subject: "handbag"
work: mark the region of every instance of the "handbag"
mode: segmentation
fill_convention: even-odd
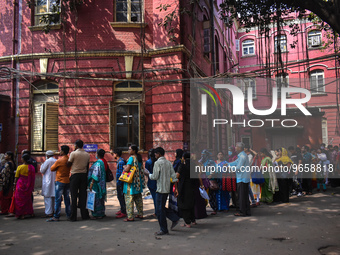
[[[119,180],[127,183],[132,183],[133,181],[133,177],[135,173],[136,169],[136,168],[137,167],[133,166],[131,167],[129,172],[125,172],[125,170],[119,178]]]
[[[114,180],[114,177],[112,171],[108,168],[106,172],[106,182],[110,182]]]
[[[209,189],[212,190],[219,190],[219,185],[216,180],[209,180]]]
[[[265,182],[263,175],[260,171],[256,171],[251,173],[252,182],[255,184],[261,184]]]

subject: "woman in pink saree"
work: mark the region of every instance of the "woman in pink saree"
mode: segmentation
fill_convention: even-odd
[[[34,167],[26,162],[31,158],[27,155],[23,155],[22,159],[24,164],[19,166],[18,167],[16,172],[14,186],[15,184],[15,216],[19,219],[23,219],[28,216],[30,218],[33,214],[33,204],[31,195],[33,191],[35,182],[35,171]]]

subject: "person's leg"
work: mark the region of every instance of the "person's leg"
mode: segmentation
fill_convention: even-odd
[[[127,193],[125,195],[125,199],[127,215],[128,219],[132,220],[133,218],[134,220],[134,206],[132,198],[132,195],[130,195],[130,190],[128,187]]]
[[[83,172],[80,176],[81,180],[80,179],[79,194],[79,205],[80,203],[81,216],[83,220],[89,219],[89,214],[88,209],[86,209],[87,191],[87,175],[85,172],[83,175]]]
[[[187,225],[191,224],[191,210],[189,209],[181,209],[182,215],[182,217],[186,225],[187,223]]]
[[[239,210],[241,214],[245,214],[245,211],[246,209],[244,205],[243,200],[244,200],[242,195],[243,195],[241,183],[238,183],[237,185],[238,201],[239,206]],[[248,196],[248,191],[247,194]]]
[[[139,194],[134,195],[134,199],[138,213],[138,215],[141,219],[143,216],[143,202],[142,195],[141,193]]]
[[[168,233],[167,223],[166,218],[166,214],[165,207],[168,194],[166,194],[156,193],[156,215],[157,215],[160,227],[160,230],[164,233]]]
[[[45,215],[52,215],[53,213],[53,206],[52,201],[53,203],[53,198],[51,197],[44,197],[45,211]]]
[[[156,190],[152,189],[149,189],[152,196],[153,201],[154,203],[155,213],[156,215]]]
[[[61,205],[61,201],[63,189],[64,184],[57,181],[55,183],[55,199],[54,214],[54,218],[55,218],[59,219],[60,217]]]
[[[67,216],[68,220],[71,216],[71,212],[70,199],[70,184],[64,184],[63,191],[63,195],[65,208],[65,212]]]
[[[249,197],[247,193],[248,191],[249,193],[249,183],[242,183],[243,189],[244,190],[243,193],[247,195],[244,195],[245,205],[246,210],[245,211],[245,215],[250,216],[251,214],[251,209],[249,201]]]
[[[254,197],[254,195],[250,185],[250,183],[248,184],[249,188],[249,197],[252,203],[252,204],[256,204]]]
[[[119,201],[120,206],[120,210],[122,214],[126,214],[126,207],[124,195],[123,190],[123,186],[124,188],[123,184],[121,185],[117,185],[117,197]]]
[[[71,207],[71,213],[70,220],[72,221],[76,221],[77,219],[77,203],[79,184],[80,179],[79,176],[78,178],[79,174],[72,174],[70,178],[70,184],[71,202],[72,200]]]

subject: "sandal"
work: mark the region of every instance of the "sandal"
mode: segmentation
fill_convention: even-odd
[[[143,219],[144,217],[140,215],[136,215],[135,218]]]
[[[131,219],[127,218],[123,220],[125,222],[134,221],[134,218]]]
[[[246,216],[240,213],[235,213],[234,216],[241,216],[243,217]]]
[[[216,215],[218,213],[216,212],[215,211],[210,214],[212,215]]]
[[[40,217],[42,218],[52,218],[53,216],[53,214],[47,214],[49,215],[44,215]]]
[[[189,224],[185,224],[185,223],[180,226],[184,227],[191,228],[191,225]]]
[[[52,217],[52,218],[46,220],[46,222],[57,222],[60,220],[57,218]]]

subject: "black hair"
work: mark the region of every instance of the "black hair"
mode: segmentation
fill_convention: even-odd
[[[151,148],[148,152],[148,156],[150,160],[151,158],[152,163],[152,167],[153,167],[155,162],[156,162],[155,153],[155,149]]]
[[[83,144],[84,144],[82,140],[78,139],[77,141],[76,139],[75,145],[76,143],[77,147],[81,149],[82,147],[83,149]]]
[[[301,153],[301,149],[298,147],[297,146],[296,151],[297,153]]]
[[[23,155],[27,154],[27,155],[31,156],[31,152],[29,150],[25,149],[23,153]]]
[[[294,146],[289,146],[288,149],[288,151],[294,151],[295,150]]]
[[[131,150],[135,151],[137,157],[137,161],[141,163],[142,163],[142,157],[138,152],[138,146],[136,145],[131,145],[130,148],[131,146]]]
[[[100,158],[104,158],[105,154],[105,150],[101,149],[98,149],[97,152],[98,157]]]
[[[114,154],[117,154],[120,158],[122,155],[122,150],[117,148],[115,150],[114,148],[114,152],[113,150]]]
[[[155,153],[160,153],[161,156],[164,156],[165,155],[165,151],[162,147],[158,147],[155,149]]]
[[[260,152],[269,157],[272,158],[272,156],[268,151],[266,148],[262,148],[260,151]]]
[[[62,145],[61,148],[61,152],[62,150],[65,154],[66,156],[69,152],[69,146],[65,145]]]
[[[176,159],[181,159],[183,155],[184,151],[181,149],[176,149]]]
[[[327,147],[328,149],[332,149],[333,147],[333,145],[328,145]]]
[[[30,160],[30,155],[28,154],[24,154],[23,153],[22,158],[25,162],[28,162],[29,158]]]
[[[14,163],[14,153],[12,151],[8,151],[4,154],[7,154]]]
[[[336,145],[332,148],[336,149],[340,148]]]

